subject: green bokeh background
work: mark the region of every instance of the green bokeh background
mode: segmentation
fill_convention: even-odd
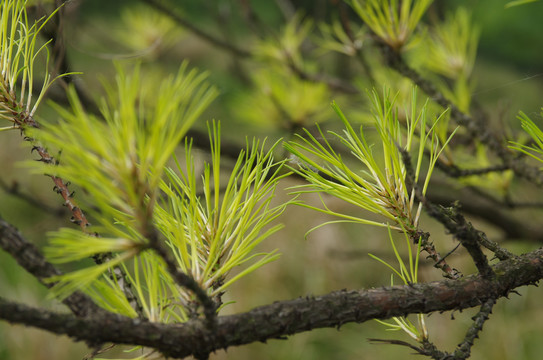
[[[225,300],[237,301],[224,309],[224,314],[240,312],[275,301],[308,295],[319,295],[333,290],[377,287],[389,284],[389,274],[384,267],[368,257],[367,253],[390,254],[385,231],[368,227],[335,224],[324,227],[305,238],[305,231],[329,219],[306,209],[290,207],[281,218],[286,228],[264,242],[260,250],[280,249],[282,257],[233,285]],[[435,1],[440,11],[462,5],[472,10],[474,20],[482,29],[474,76],[477,85],[474,97],[493,117],[498,117],[512,128],[518,128],[515,114],[521,109],[541,125],[539,110],[543,104],[543,1],[504,10],[505,1],[464,1]],[[398,339],[410,341],[405,334],[389,332],[375,321],[362,324],[348,324],[338,329],[321,329],[293,336],[286,340],[272,340],[217,352],[212,359],[390,359],[415,357],[409,349],[368,343],[367,338]],[[244,122],[237,117],[233,103],[252,90],[234,72],[235,62],[229,54],[210,45],[189,32],[183,32],[179,39],[154,57],[140,59],[161,67],[164,72],[175,72],[182,59],[189,59],[192,65],[210,72],[210,80],[220,88],[222,94],[196,126],[204,130],[206,120],[217,118],[223,122],[225,141],[243,144],[246,136],[268,136],[272,139],[285,136],[284,132]],[[130,52],[114,39],[115,32],[123,29],[118,15],[127,7],[140,6],[138,1],[77,1],[80,10],[66,24],[67,49],[73,71],[84,71],[79,78],[90,94],[100,90],[99,76],[107,79],[114,73],[111,58]],[[473,349],[472,359],[518,360],[540,358],[543,353],[543,308],[540,303],[543,293],[539,287],[519,288],[519,294],[511,294],[510,299],[500,299]],[[0,323],[0,359],[34,360],[41,359],[81,359],[88,351],[84,345],[34,329]],[[21,192],[61,212],[61,200],[52,190],[53,184],[46,176],[30,174],[21,164],[35,158],[17,131],[0,133],[0,179],[10,186],[16,183]],[[19,228],[26,238],[41,246],[46,243],[46,232],[68,225],[69,214],[65,211],[61,216],[39,209],[16,197],[0,190],[0,215]],[[221,33],[213,12],[230,19],[229,34],[241,47],[248,47],[253,39],[241,22],[236,1],[210,1],[184,0],[175,7],[200,27],[215,34]],[[45,306],[62,311],[66,310],[55,301],[47,299],[43,286],[19,268],[9,256],[0,251],[0,287],[4,297],[33,305]],[[431,338],[441,349],[452,350],[462,339],[476,308],[467,311],[432,315],[427,319]],[[283,18],[276,1],[254,0],[250,2],[261,19],[269,28],[280,28]],[[297,8],[318,19],[327,19],[333,6],[328,1],[291,1]],[[424,218],[425,229],[431,233],[437,247],[445,253],[455,245],[438,224]],[[452,265],[466,273],[475,272],[470,259],[460,251],[450,257]],[[518,241],[504,245],[518,254],[536,248],[542,244]],[[423,281],[438,280],[440,275],[430,267],[424,266],[421,275]],[[541,212],[530,210],[519,214],[540,224]],[[38,115],[43,119],[56,118],[55,114],[45,104]],[[497,230],[471,219],[491,236],[500,236]],[[332,200],[330,206],[337,210],[356,211]],[[281,189],[279,198],[287,199],[289,191]],[[281,185],[285,189],[297,183],[287,180]],[[115,356],[126,356],[119,350]],[[522,194],[530,198],[538,195]],[[353,96],[346,101],[357,101]]]

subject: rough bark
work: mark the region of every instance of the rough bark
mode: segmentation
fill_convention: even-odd
[[[219,317],[216,331],[209,331],[204,319],[192,320],[184,324],[169,325],[146,322],[110,314],[95,316],[91,318],[78,318],[70,314],[60,314],[0,299],[0,318],[12,322],[40,328],[58,334],[65,334],[77,340],[86,341],[90,345],[107,342],[148,346],[157,349],[166,355],[179,358],[194,354],[208,353],[223,348],[282,337],[318,328],[337,327],[350,322],[360,323],[373,319],[383,319],[415,313],[428,313],[437,311],[460,310],[480,305],[489,300],[506,296],[518,287],[537,283],[543,276],[543,248],[503,261],[491,267],[497,277],[490,279],[475,274],[456,280],[445,280],[436,282],[353,291],[344,290],[317,297],[310,296],[287,301],[278,302],[235,315]]]

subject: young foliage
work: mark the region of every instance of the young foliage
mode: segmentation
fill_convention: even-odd
[[[178,27],[171,18],[148,7],[142,4],[123,8],[120,14],[120,24],[116,27],[108,30],[113,32],[113,38],[117,40],[120,48],[129,50],[129,54],[117,55],[112,55],[117,58],[122,57],[144,57],[149,60],[154,60],[164,52],[169,50],[174,44],[184,37],[184,30]],[[108,28],[108,21],[100,21],[93,25],[100,28]]]
[[[432,29],[429,41],[429,53],[425,53],[426,63],[426,67],[435,73],[443,75],[451,79],[457,79],[460,77],[467,77],[471,74],[475,60],[480,29],[472,23],[470,14],[465,8],[459,7],[454,14],[448,14],[443,22],[441,22]]]
[[[349,3],[360,17],[375,34],[385,43],[398,52],[409,42],[411,36],[418,24],[421,18],[434,0],[350,0]]]
[[[67,91],[72,107],[70,111],[54,104],[62,118],[58,124],[46,124],[43,131],[35,131],[33,135],[46,144],[63,149],[63,155],[58,166],[48,167],[45,171],[77,184],[85,190],[97,210],[93,215],[99,225],[94,228],[105,238],[99,241],[89,236],[64,229],[53,234],[47,253],[54,262],[65,262],[86,257],[93,249],[95,253],[110,252],[118,254],[120,259],[129,259],[147,246],[152,224],[154,209],[164,170],[178,144],[188,129],[216,96],[217,91],[204,82],[206,75],[190,69],[185,62],[177,74],[163,80],[157,100],[151,105],[150,94],[143,91],[139,65],[135,67],[132,75],[128,75],[119,66],[115,87],[106,86],[107,97],[102,100],[102,118],[86,113],[73,88]],[[66,296],[78,286],[84,287],[114,264],[110,262],[97,267],[85,269],[57,280],[62,281],[53,288],[60,297]],[[36,171],[44,172],[43,167],[38,166]]]
[[[362,48],[364,41],[367,36],[367,31],[362,27],[352,30],[353,34],[350,36],[347,34],[340,21],[336,19],[331,24],[323,23],[325,22],[319,24],[319,29],[322,37],[316,39],[317,44],[320,46],[320,53],[325,54],[332,51],[344,54],[348,56],[355,56],[357,52]]]
[[[510,141],[511,145],[510,148],[521,152],[543,163],[543,132],[524,112],[520,111],[519,115],[517,117],[520,121],[522,127],[527,134],[532,138],[534,145],[527,145],[517,142]],[[543,107],[542,109],[542,115],[543,113]]]
[[[278,175],[284,162],[275,163],[271,154],[277,143],[267,152],[256,140],[247,145],[247,150],[241,153],[225,186],[220,182],[220,127],[214,124],[212,132],[211,163],[205,165],[201,179],[202,191],[197,193],[198,186],[193,155],[190,146],[186,146],[185,167],[177,161],[177,172],[172,169],[167,170],[168,182],[162,182],[161,187],[164,197],[157,208],[155,218],[156,226],[165,237],[181,269],[186,272],[191,273],[204,289],[209,289],[212,296],[219,296],[230,284],[266,263],[275,260],[278,256],[275,252],[254,254],[253,249],[263,240],[281,228],[281,225],[267,226],[283,212],[286,202],[275,206],[271,204],[278,181],[289,174]],[[226,277],[230,271],[247,262],[253,263],[228,281]]]
[[[405,285],[413,284],[418,282],[418,276],[419,254],[421,250],[422,241],[418,241],[416,247],[416,251],[413,252],[410,236],[403,228],[402,230],[407,250],[408,264],[405,263],[394,240],[390,227],[388,227],[388,233],[392,249],[399,266],[398,269],[384,260],[370,253],[369,256],[378,261],[387,267],[392,271],[391,278],[391,286],[394,286],[394,276],[399,277]],[[425,341],[428,337],[428,333],[423,314],[417,314],[418,326],[414,324],[406,317],[392,317],[393,323],[377,320],[376,321],[386,326],[390,330],[402,330],[415,340],[419,342]]]
[[[47,47],[48,42],[39,45],[38,35],[49,19],[54,16],[56,10],[46,18],[41,18],[31,24],[28,18],[26,10],[27,0],[5,0],[0,3],[0,119],[4,119],[12,123],[12,126],[1,127],[0,131],[20,128],[25,125],[36,126],[32,118],[46,91],[56,79],[70,74],[64,74],[54,77],[48,72],[49,54]],[[45,62],[42,88],[37,98],[33,101],[34,83],[36,79],[36,63],[44,63],[40,57],[41,53],[45,53]]]
[[[258,42],[254,48],[254,53],[256,57],[264,60],[276,62],[283,64],[290,64],[301,65],[302,61],[300,50],[302,44],[308,36],[313,26],[313,21],[308,19],[304,19],[302,15],[298,13],[281,29],[281,33],[276,37]]]
[[[72,111],[54,105],[64,120],[57,124],[45,124],[45,131],[35,134],[47,144],[62,149],[60,165],[48,170],[84,188],[100,211],[96,216],[107,231],[119,237],[128,238],[139,244],[145,244],[145,228],[152,214],[164,168],[184,134],[215,97],[218,91],[204,82],[206,75],[189,69],[185,62],[177,74],[163,80],[156,103],[151,104],[150,96],[156,95],[143,92],[139,66],[135,67],[132,76],[119,67],[116,79],[116,87],[106,86],[107,96],[101,103],[102,119],[86,112],[73,89],[68,90]],[[124,226],[123,232],[110,222],[112,218]]]
[[[325,84],[312,82],[298,78],[283,69],[275,68],[275,70],[265,69],[254,72],[253,80],[258,89],[240,98],[233,109],[239,117],[253,124],[276,128],[280,127],[289,130],[321,122],[330,116],[328,104],[331,93]]]
[[[417,112],[417,91],[413,88],[410,114],[405,114],[405,125],[400,122],[395,102],[396,97],[385,90],[382,98],[374,91],[370,96],[373,107],[373,123],[378,134],[381,147],[380,155],[367,140],[367,135],[362,125],[357,133],[335,102],[332,106],[339,116],[346,128],[341,135],[330,130],[329,134],[340,141],[355,158],[356,162],[352,164],[345,161],[342,154],[331,145],[321,130],[319,140],[306,130],[306,137],[298,136],[299,142],[290,142],[284,145],[300,164],[296,171],[307,180],[308,184],[295,187],[295,193],[314,193],[331,195],[363,209],[382,216],[389,222],[393,223],[392,228],[399,230],[403,228],[413,232],[417,227],[421,210],[421,204],[416,204],[414,191],[406,179],[406,170],[402,156],[402,151],[410,153],[414,150],[415,182],[422,181],[421,191],[425,194],[436,162],[443,148],[450,139],[441,145],[435,130],[437,123],[443,118],[447,111],[442,112],[433,122],[427,119],[427,103]],[[321,197],[323,208],[303,205],[321,212],[341,218],[340,222],[353,222],[387,227],[387,223],[369,220],[364,217],[355,216],[339,213],[329,209]],[[422,171],[424,154],[427,149],[430,156],[425,175]],[[420,139],[416,145],[416,136]]]
[[[410,109],[400,116],[395,103],[398,94],[392,97],[388,91],[384,90],[382,98],[374,91],[370,96],[373,106],[373,122],[381,147],[380,151],[368,143],[368,132],[361,126],[358,134],[336,104],[332,105],[340,117],[345,127],[343,134],[328,132],[343,144],[356,159],[356,163],[347,163],[337,148],[332,146],[319,128],[319,139],[306,131],[307,139],[299,135],[299,142],[289,142],[285,146],[301,164],[296,171],[310,183],[295,188],[295,193],[319,193],[323,208],[303,204],[301,205],[342,219],[334,222],[352,222],[387,227],[392,248],[399,265],[399,269],[374,255],[369,255],[392,270],[391,283],[396,275],[406,284],[416,283],[418,272],[418,257],[423,241],[416,236],[422,204],[416,203],[415,191],[408,182],[408,176],[404,161],[403,152],[413,153],[415,161],[413,179],[416,183],[421,182],[421,193],[425,195],[436,162],[453,134],[441,145],[437,131],[437,125],[447,112],[442,112],[433,122],[427,119],[428,100],[417,112],[417,90],[412,88]],[[368,211],[385,217],[388,222],[379,222],[365,218],[336,212],[327,207],[321,194],[331,195]],[[392,330],[402,330],[420,343],[428,338],[424,315],[418,314],[418,327],[405,317],[393,317],[393,323],[380,322]],[[405,263],[392,237],[391,228],[401,231],[405,237],[409,262]],[[424,174],[422,170],[425,153],[430,157]],[[416,253],[412,248],[411,241],[416,243]],[[322,224],[309,231],[312,231],[324,225]]]
[[[93,214],[99,225],[94,228],[102,234],[102,238],[67,229],[51,233],[46,255],[52,262],[61,263],[79,261],[104,252],[115,253],[112,261],[49,279],[55,284],[52,292],[61,298],[78,289],[85,291],[103,308],[129,316],[137,315],[123,294],[118,279],[108,277],[106,271],[117,265],[122,266],[134,288],[144,316],[155,322],[185,321],[192,310],[192,295],[176,285],[159,257],[154,253],[146,251],[150,229],[155,228],[161,233],[181,270],[192,275],[202,288],[220,301],[220,296],[229,285],[255,269],[277,258],[275,253],[254,253],[255,246],[282,226],[276,225],[268,228],[268,224],[280,215],[287,204],[270,205],[277,183],[284,175],[278,175],[283,163],[274,162],[270,151],[254,140],[240,156],[225,187],[221,183],[220,144],[220,126],[215,124],[211,130],[211,163],[206,165],[202,176],[203,194],[197,193],[197,173],[190,145],[186,146],[185,167],[177,161],[177,172],[166,167],[177,145],[188,129],[216,95],[216,90],[205,83],[205,74],[189,71],[185,62],[176,76],[163,80],[156,103],[151,107],[149,95],[143,92],[139,66],[129,76],[119,66],[116,87],[107,86],[107,98],[102,101],[102,119],[85,112],[73,89],[69,90],[72,112],[56,106],[63,119],[60,123],[45,125],[45,131],[36,131],[35,135],[46,143],[63,149],[63,155],[59,164],[46,170],[78,184],[88,193],[90,201],[98,210]],[[251,264],[229,280],[226,276],[235,268],[246,263]]]
[[[446,77],[447,82],[440,78],[434,78],[435,83],[444,94],[450,100],[464,112],[468,113],[470,108],[472,92],[474,85],[470,78],[475,61],[480,30],[471,20],[470,13],[464,8],[460,7],[453,13],[447,14],[445,21],[439,23],[433,27],[425,47],[428,51],[420,52],[418,56],[423,55],[421,59],[425,68],[436,74]]]

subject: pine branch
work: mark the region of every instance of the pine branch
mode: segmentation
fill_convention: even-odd
[[[65,334],[77,340],[86,341],[91,344],[109,342],[147,346],[158,350],[167,356],[179,358],[194,354],[208,353],[224,348],[282,337],[318,328],[339,327],[346,323],[353,322],[361,323],[373,319],[386,319],[407,314],[466,309],[507,295],[520,286],[535,284],[543,278],[543,249],[539,249],[518,257],[503,261],[491,267],[497,277],[490,279],[477,275],[465,276],[462,281],[446,280],[436,282],[354,291],[339,291],[316,297],[310,296],[293,300],[277,302],[240,314],[218,317],[216,331],[209,330],[204,319],[191,320],[184,324],[169,325],[147,322],[115,315],[101,315],[90,318],[80,319],[72,315],[61,314],[0,299],[0,318],[10,322],[36,327],[58,334]]]
[[[503,260],[515,256],[507,250],[500,247],[494,242],[488,240],[485,233],[474,228],[472,224],[465,219],[458,211],[458,204],[456,203],[452,206],[447,208],[433,204],[423,195],[414,180],[414,172],[409,154],[401,149],[402,159],[406,169],[406,183],[414,189],[417,200],[423,204],[428,214],[443,224],[448,231],[455,236],[466,249],[474,261],[481,275],[491,278],[494,276],[487,259],[480,247],[481,245],[495,251],[497,257]]]
[[[495,134],[491,132],[490,128],[486,122],[480,119],[476,119],[460,111],[457,106],[450,101],[429,81],[424,78],[407,64],[400,54],[384,44],[380,44],[380,48],[387,65],[405,77],[408,78],[426,93],[430,98],[443,107],[450,109],[451,118],[459,125],[466,128],[472,138],[478,139],[500,158],[503,162],[504,166],[512,170],[516,175],[529,181],[538,186],[543,186],[543,173],[536,167],[527,164],[516,157],[506,148]]]
[[[424,205],[429,215],[435,218],[445,226],[449,232],[457,238],[466,249],[474,261],[479,271],[479,273],[486,277],[494,277],[487,259],[480,247],[481,242],[487,237],[482,232],[475,229],[471,223],[466,221],[466,220],[458,211],[458,206],[454,206],[447,208],[441,206],[437,206],[424,199],[422,199]]]
[[[52,264],[46,261],[42,254],[36,246],[29,242],[11,225],[4,220],[0,218],[0,246],[16,260],[18,264],[35,277],[44,285],[49,288],[55,283],[43,282],[44,279],[62,274]],[[105,312],[95,304],[87,296],[80,292],[75,292],[62,301],[68,306],[75,315],[81,317],[103,312]]]
[[[498,228],[504,232],[504,238],[508,240],[520,239],[540,243],[543,238],[543,230],[531,221],[524,221],[516,217],[500,202],[484,198],[473,192],[465,190],[456,191],[451,194],[450,187],[443,187],[434,185],[428,189],[427,197],[431,202],[447,207],[457,201],[462,206],[459,210],[465,215],[474,216],[483,220],[487,223]],[[506,258],[506,254],[502,254]]]
[[[197,36],[220,49],[225,50],[240,58],[249,58],[253,55],[251,51],[240,48],[229,42],[223,40],[218,37],[203,30],[179,14],[172,11],[171,7],[164,5],[156,0],[144,0],[142,1],[171,18],[181,26],[187,29]],[[360,91],[352,85],[340,79],[322,74],[312,74],[308,73],[293,62],[289,61],[288,65],[292,72],[301,79],[312,82],[323,83],[337,91],[348,94],[358,94]]]
[[[216,329],[216,312],[217,308],[214,301],[209,297],[207,293],[192,276],[179,270],[174,259],[166,247],[162,243],[159,238],[157,230],[150,224],[147,225],[146,237],[149,241],[149,247],[154,250],[157,255],[160,256],[165,263],[168,271],[176,283],[180,286],[193,292],[198,300],[203,305],[208,329]]]
[[[509,169],[506,165],[503,164],[491,166],[483,168],[462,169],[457,166],[453,164],[445,164],[443,161],[439,160],[436,163],[436,167],[442,171],[448,176],[454,178],[460,178],[464,177],[480,175],[484,175],[495,172],[501,172],[505,171]]]
[[[493,307],[496,302],[494,299],[489,299],[483,303],[480,310],[473,318],[473,323],[468,330],[465,337],[463,342],[460,344],[458,346],[454,353],[454,359],[463,360],[469,358],[471,352],[471,348],[473,345],[476,338],[478,338],[478,334],[482,331],[483,325],[489,316],[492,311]]]

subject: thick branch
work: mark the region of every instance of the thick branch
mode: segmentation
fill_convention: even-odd
[[[38,279],[43,284],[48,287],[52,287],[55,284],[43,282],[43,280],[52,276],[56,276],[61,274],[53,265],[47,262],[36,246],[24,239],[22,235],[10,224],[0,218],[0,246],[8,253],[27,271]],[[104,311],[93,303],[92,300],[82,293],[76,292],[63,300],[63,303],[68,306],[75,315],[80,316],[84,316]]]
[[[66,334],[76,339],[91,342],[109,342],[140,345],[152,347],[171,357],[181,357],[259,341],[264,341],[318,328],[337,327],[350,322],[363,322],[373,319],[383,319],[410,314],[463,309],[479,305],[488,300],[506,296],[517,287],[534,284],[543,278],[543,248],[505,261],[491,267],[497,277],[490,279],[477,275],[468,276],[460,280],[444,280],[437,282],[354,291],[340,291],[317,297],[308,297],[266,305],[241,314],[219,317],[216,331],[209,330],[204,319],[192,320],[182,325],[167,325],[147,322],[113,315],[83,319],[38,309],[0,299],[0,318],[13,323],[19,323],[40,328],[58,334]]]

